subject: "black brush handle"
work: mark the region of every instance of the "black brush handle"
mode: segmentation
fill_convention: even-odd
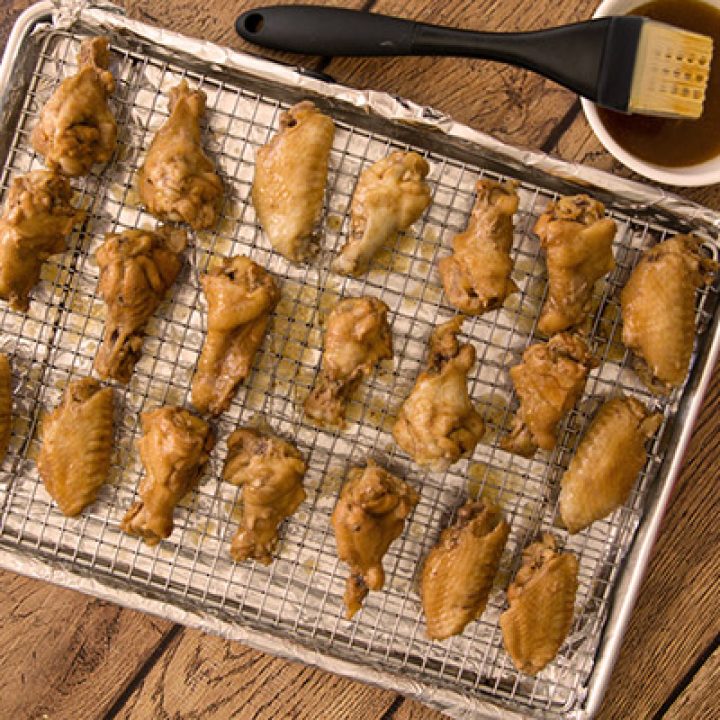
[[[305,54],[336,56],[406,56],[411,55],[460,56],[500,61],[535,71],[588,98],[613,106],[603,95],[608,86],[625,104],[628,98],[636,47],[643,19],[638,17],[606,18],[534,32],[520,33],[496,33],[476,32],[426,24],[378,14],[344,9],[303,5],[254,8],[238,16],[236,30],[244,39],[267,48]],[[625,57],[604,59],[604,50],[611,40],[612,46],[626,49]]]

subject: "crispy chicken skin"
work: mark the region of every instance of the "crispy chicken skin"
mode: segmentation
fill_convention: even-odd
[[[570,533],[577,533],[596,521],[608,515],[626,502],[631,489],[647,459],[645,444],[655,433],[661,424],[663,419],[661,414],[649,414],[644,405],[634,398],[619,397],[608,400],[600,409],[583,438],[562,479],[559,500],[560,516],[564,525]]]
[[[200,123],[206,108],[206,96],[201,90],[191,90],[187,82],[183,80],[170,91],[169,108],[170,116],[154,137],[143,166],[139,173],[139,192],[141,200],[151,214],[164,221],[181,222],[187,223],[196,231],[214,227],[218,219],[224,191],[222,182],[216,171],[213,163],[204,151],[201,142],[201,130]]]
[[[7,453],[11,436],[12,408],[11,367],[9,359],[6,354],[0,353],[0,462],[4,459]]]
[[[307,463],[294,445],[270,433],[249,427],[245,427],[235,431],[228,439],[228,455],[223,478],[234,485],[242,486],[242,516],[239,528],[232,541],[230,553],[234,560],[238,562],[251,558],[265,565],[271,564],[278,537],[278,528],[285,519],[294,513],[306,498],[302,483]]]
[[[166,406],[141,414],[141,423],[143,435],[138,442],[140,457],[146,472],[139,485],[140,500],[134,503],[127,512],[121,523],[121,529],[129,534],[141,536],[148,545],[154,545],[172,533],[174,508],[192,487],[196,484],[214,443],[214,438],[208,423],[180,407]]]
[[[182,255],[187,239],[184,231],[165,226],[154,232],[147,230],[127,230],[120,234],[110,234],[95,255],[100,272],[99,292],[108,307],[103,339],[94,362],[94,368],[102,378],[127,383],[141,354],[145,325],[157,309],[182,268]]]
[[[604,217],[605,210],[604,205],[584,194],[560,199],[550,203],[535,225],[534,231],[540,238],[546,257],[548,276],[548,294],[538,322],[538,331],[549,336],[581,324],[586,318],[591,306],[591,298],[596,281],[612,271],[615,266],[612,245],[616,232],[616,224],[614,220]]]
[[[360,609],[369,590],[377,591],[383,588],[385,577],[382,560],[390,545],[403,531],[406,519],[413,510],[419,499],[418,493],[406,483],[370,460],[365,468],[355,467],[350,470],[348,481],[344,485],[332,516],[339,558],[350,566],[350,574],[347,579],[344,597],[348,620]]]
[[[87,506],[95,501],[98,491],[107,480],[110,468],[113,445],[113,389],[104,388],[94,378],[84,378],[68,384],[61,404],[44,418],[42,425],[42,445],[37,463],[39,472],[47,490],[66,516],[76,516]]]
[[[347,403],[362,379],[370,374],[379,360],[393,358],[391,331],[387,319],[388,306],[374,296],[342,299],[333,309],[327,318],[322,365],[314,387],[305,402],[304,408],[307,415],[320,425],[342,426]]]
[[[510,607],[499,617],[505,647],[517,669],[534,676],[553,660],[571,629],[577,588],[578,560],[573,554],[558,552],[555,538],[546,532],[541,539],[528,546],[523,553],[523,563],[507,592]]]
[[[423,567],[421,578],[421,597],[427,625],[427,634],[430,639],[441,640],[462,633],[468,623],[480,617],[484,611],[510,530],[499,510],[483,500],[466,502],[458,511],[454,523],[442,531],[438,544],[429,553]]]
[[[397,151],[373,164],[361,174],[354,192],[351,205],[351,227],[350,238],[333,262],[332,269],[340,274],[359,276],[366,272],[375,254],[386,244],[417,221],[430,203],[431,196],[430,189],[425,179],[429,171],[429,164],[418,153]]]
[[[519,290],[510,276],[513,269],[513,262],[510,255],[513,239],[513,218],[518,208],[517,182],[511,181],[500,183],[483,178],[476,185],[477,198],[466,230],[453,238],[453,254],[440,260],[438,270],[449,302],[467,315],[478,315],[500,307],[507,297]]]
[[[224,259],[222,266],[203,276],[201,282],[208,304],[208,331],[192,384],[192,403],[202,413],[220,414],[229,406],[236,388],[250,373],[255,355],[265,335],[269,317],[280,297],[280,291],[272,277],[266,270],[245,256]]]
[[[79,70],[77,74],[63,81],[42,110],[39,121],[31,135],[31,144],[44,159],[48,168],[59,171],[71,178],[87,174],[95,163],[104,163],[110,160],[117,142],[117,124],[108,106],[108,99],[115,91],[115,81],[108,69],[109,62],[108,37],[96,37],[82,41],[78,55]]]
[[[508,370],[520,403],[513,421],[511,432],[500,444],[503,449],[529,458],[540,448],[547,451],[553,450],[557,442],[557,425],[579,399],[583,391],[589,371],[597,365],[597,361],[590,353],[586,342],[581,336],[568,333],[563,333],[553,336],[547,343],[533,344],[525,350],[522,362]]]
[[[462,457],[470,457],[485,431],[484,423],[471,402],[467,387],[467,374],[474,365],[476,356],[474,347],[469,344],[460,344],[457,337],[463,322],[462,316],[458,316],[436,328],[431,337],[427,369],[420,374],[411,393],[402,406],[393,428],[393,435],[398,445],[420,465],[440,473]]]
[[[333,120],[320,112],[310,101],[302,101],[280,116],[280,131],[263,147],[257,151],[252,199],[260,223],[274,249],[292,262],[301,262],[310,255],[313,232],[321,216],[328,172],[329,157],[335,130]]]
[[[695,338],[695,295],[699,288],[712,282],[718,268],[718,264],[701,254],[701,241],[693,236],[678,235],[646,250],[621,293],[623,328],[622,338],[624,343],[638,358],[638,373],[645,384],[656,394],[667,394],[684,382],[688,371]]]
[[[37,170],[12,180],[6,204],[0,217],[0,298],[8,300],[13,310],[26,311],[29,304],[29,294],[39,279],[42,263],[52,255],[64,252],[67,247],[66,238],[75,224],[83,219],[84,213],[71,205],[73,192],[68,180],[60,174],[43,170]]]

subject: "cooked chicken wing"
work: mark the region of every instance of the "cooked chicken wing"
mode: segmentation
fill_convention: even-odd
[[[139,485],[140,500],[134,503],[127,512],[121,523],[121,529],[129,534],[142,536],[148,545],[154,545],[172,533],[174,508],[196,483],[208,458],[214,442],[212,431],[204,420],[179,407],[166,406],[141,414],[143,436],[138,442],[140,457],[146,472]]]
[[[622,338],[625,345],[637,354],[638,360],[638,373],[647,386],[657,394],[667,394],[684,382],[688,372],[695,338],[695,297],[697,289],[712,282],[718,268],[718,264],[701,254],[701,240],[692,236],[678,235],[647,250],[636,267],[621,294],[623,329]]]
[[[402,406],[393,428],[393,435],[398,445],[420,465],[440,473],[462,457],[471,456],[485,431],[484,423],[470,400],[467,387],[467,376],[475,361],[475,348],[469,344],[460,345],[457,337],[463,322],[462,316],[458,316],[436,328],[431,337],[427,369],[420,374],[411,393]]]
[[[528,546],[523,553],[523,563],[508,591],[509,608],[499,617],[505,647],[518,670],[534,675],[541,671],[554,658],[571,629],[577,585],[578,562],[574,554],[558,552],[555,538],[547,532],[542,539]]]
[[[596,359],[591,355],[584,339],[577,335],[562,333],[551,338],[548,342],[532,345],[525,350],[522,363],[513,367],[509,371],[520,405],[514,418],[511,433],[500,442],[503,449],[527,457],[532,456],[538,448],[549,451],[555,448],[557,440],[557,425],[576,403],[583,391],[589,371],[597,365]]]
[[[182,267],[182,253],[185,248],[187,239],[184,231],[163,227],[154,232],[146,230],[128,230],[120,234],[110,234],[96,253],[100,274],[98,289],[107,306],[107,316],[102,340],[93,367],[103,379],[111,378],[123,383],[128,383],[141,353],[145,325],[157,309]]]
[[[141,200],[149,212],[164,221],[185,222],[195,230],[211,229],[217,222],[223,198],[223,184],[215,169],[214,164],[204,151],[201,142],[201,132],[200,123],[206,108],[206,96],[201,90],[191,90],[187,82],[183,79],[179,85],[170,90],[169,108],[170,116],[154,137],[139,175],[139,192]]]
[[[645,443],[657,431],[664,417],[658,413],[650,415],[644,405],[634,398],[619,397],[608,400],[601,408],[588,429],[562,478],[559,500],[560,515],[563,523],[570,533],[577,533],[596,521],[606,516],[625,503],[632,487],[647,458]]]
[[[108,69],[109,62],[108,37],[96,37],[82,41],[78,55],[79,70],[76,75],[64,80],[56,90],[41,112],[39,121],[31,135],[31,142],[35,150],[45,158],[46,165],[52,170],[57,170],[71,177],[87,174],[95,163],[104,163],[110,160],[117,142],[117,125],[108,105],[108,99],[115,91],[115,81]]]
[[[273,248],[294,263],[304,260],[310,255],[313,232],[321,216],[328,171],[328,163],[335,130],[333,120],[320,112],[310,101],[302,101],[280,116],[280,131],[263,147],[257,151],[252,198],[259,221]]]
[[[548,294],[538,322],[539,331],[549,336],[580,324],[585,320],[590,309],[592,294],[596,281],[614,269],[615,265],[612,249],[612,245],[616,230],[615,220],[604,217],[605,209],[603,204],[583,194],[571,197],[562,197],[555,202],[550,203],[535,225],[535,232],[540,238],[546,257],[548,276]]]
[[[28,308],[30,292],[39,279],[42,263],[52,255],[66,251],[66,238],[75,224],[83,219],[84,213],[71,206],[73,192],[67,178],[53,172],[38,170],[14,179],[11,184],[6,205],[0,218],[0,298],[8,300],[13,309],[23,311]]]
[[[324,347],[321,369],[315,385],[305,402],[304,408],[307,415],[321,425],[342,425],[346,406],[352,394],[364,377],[368,375],[379,361],[393,356],[391,331],[387,319],[388,308],[385,303],[370,295],[357,298],[346,298],[335,306],[327,318]]]
[[[424,180],[429,171],[429,164],[418,153],[396,151],[372,165],[361,174],[354,192],[351,207],[351,230],[350,237],[331,267],[337,272],[346,275],[357,276],[366,272],[375,254],[386,244],[417,221],[430,203],[431,196],[429,186]]]
[[[439,261],[439,274],[450,303],[468,315],[477,315],[501,307],[507,297],[519,290],[510,276],[513,269],[513,262],[510,255],[513,239],[513,216],[517,212],[519,200],[517,192],[518,183],[514,181],[499,183],[491,180],[483,179],[476,184],[477,197],[467,229],[453,238],[453,254]]]
[[[8,449],[11,435],[12,407],[11,368],[9,359],[7,355],[0,353],[0,462],[4,459]]]
[[[42,445],[37,463],[39,473],[47,490],[66,516],[76,516],[87,506],[95,501],[98,491],[107,480],[110,468],[113,444],[113,390],[102,386],[93,378],[83,378],[69,384],[64,394],[62,403],[44,418],[42,425]]]
[[[236,388],[250,373],[254,357],[265,335],[269,316],[279,300],[280,292],[271,275],[263,268],[245,256],[238,256],[224,260],[223,265],[203,276],[201,282],[208,304],[208,332],[192,383],[192,403],[202,413],[220,414],[229,406]]]
[[[306,497],[302,483],[306,468],[305,460],[295,446],[270,433],[247,427],[235,431],[228,439],[228,456],[224,472],[224,480],[243,488],[242,495],[243,510],[239,528],[232,541],[230,555],[238,562],[251,558],[267,566],[273,561],[272,554],[277,543],[279,525],[288,517],[294,513]]]
[[[365,468],[357,467],[350,470],[349,478],[343,487],[332,517],[339,558],[350,566],[350,574],[347,580],[344,598],[348,620],[359,610],[369,590],[377,591],[383,588],[385,577],[382,560],[390,545],[403,532],[405,521],[419,500],[418,492],[370,460]]]
[[[483,500],[469,501],[458,510],[454,523],[442,531],[438,544],[430,551],[423,567],[421,579],[421,597],[427,625],[428,638],[440,640],[462,633],[468,623],[480,617],[484,611],[510,530],[499,510]]]

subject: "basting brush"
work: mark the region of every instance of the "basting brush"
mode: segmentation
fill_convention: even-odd
[[[605,107],[622,112],[682,118],[699,118],[702,114],[713,49],[712,38],[641,17],[633,16],[609,17],[540,31],[520,33],[496,33],[476,32],[421,23],[373,13],[317,6],[279,6],[252,9],[238,16],[236,30],[244,39],[267,48],[299,53],[335,56],[380,56],[421,55],[470,57],[503,62],[534,71]]]

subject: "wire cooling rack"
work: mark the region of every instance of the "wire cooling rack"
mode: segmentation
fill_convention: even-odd
[[[424,218],[377,258],[366,278],[348,280],[326,269],[347,236],[351,195],[360,171],[392,150],[410,146],[339,121],[331,157],[320,254],[310,266],[294,267],[273,251],[260,231],[249,199],[255,152],[277,131],[279,115],[290,104],[152,55],[113,46],[112,67],[119,84],[112,103],[120,128],[119,147],[111,163],[75,183],[78,202],[88,210],[87,221],[71,237],[69,251],[46,262],[27,315],[0,308],[0,348],[12,356],[15,408],[11,446],[0,475],[0,545],[50,560],[182,607],[199,608],[331,656],[348,659],[535,714],[556,716],[582,703],[620,566],[637,530],[645,494],[660,465],[680,395],[663,402],[649,395],[638,381],[620,339],[619,292],[643,248],[666,237],[668,229],[610,209],[618,224],[615,271],[597,288],[593,316],[586,329],[602,365],[591,373],[584,398],[564,422],[557,450],[526,461],[497,447],[516,408],[506,370],[532,341],[546,286],[544,263],[532,226],[554,193],[523,181],[513,249],[519,291],[502,310],[465,321],[464,337],[477,348],[478,361],[469,378],[470,392],[489,429],[471,461],[461,461],[443,475],[422,473],[394,444],[389,429],[424,362],[432,327],[454,314],[443,298],[436,270],[437,260],[449,252],[451,237],[465,228],[479,177],[499,175],[414,146],[431,164],[432,203]],[[79,519],[65,519],[52,503],[37,474],[38,430],[43,412],[57,405],[69,380],[90,374],[103,327],[104,309],[97,291],[98,269],[93,255],[107,233],[156,224],[139,206],[134,180],[153,134],[167,117],[168,90],[183,78],[205,91],[209,99],[204,141],[223,178],[227,192],[217,230],[192,236],[185,269],[148,327],[142,355],[128,387],[116,386],[116,446],[110,482]],[[119,522],[134,499],[142,470],[135,448],[141,412],[168,403],[190,406],[190,382],[204,338],[206,306],[197,278],[211,263],[242,252],[268,268],[282,284],[282,297],[250,377],[215,426],[219,440],[201,484],[177,508],[173,535],[154,549],[120,531]],[[638,482],[626,506],[572,539],[555,527],[558,481],[601,399],[619,391],[632,394],[666,417]],[[417,589],[421,561],[466,495],[486,494],[501,506],[512,529],[486,613],[459,636],[443,643],[427,641]],[[238,489],[220,481],[228,433],[259,415],[297,444],[308,460],[307,501],[283,527],[276,561],[269,567],[231,561],[227,549],[238,524]],[[503,649],[498,619],[505,602],[504,588],[517,570],[522,548],[542,529],[556,532],[581,561],[574,627],[556,660],[536,678],[517,673]],[[371,593],[354,621],[345,620],[342,599],[347,568],[338,562],[329,519],[348,468],[373,457],[421,490],[421,502],[383,561],[388,575],[384,591]],[[323,318],[340,296],[377,296],[389,305],[396,354],[365,382],[350,404],[345,432],[321,431],[305,420],[300,411],[320,364]],[[79,37],[62,30],[43,30],[37,62],[1,178],[3,201],[12,178],[42,165],[30,148],[29,135],[41,108],[61,79],[74,72]],[[714,286],[698,294],[698,323],[706,326],[718,298]]]

